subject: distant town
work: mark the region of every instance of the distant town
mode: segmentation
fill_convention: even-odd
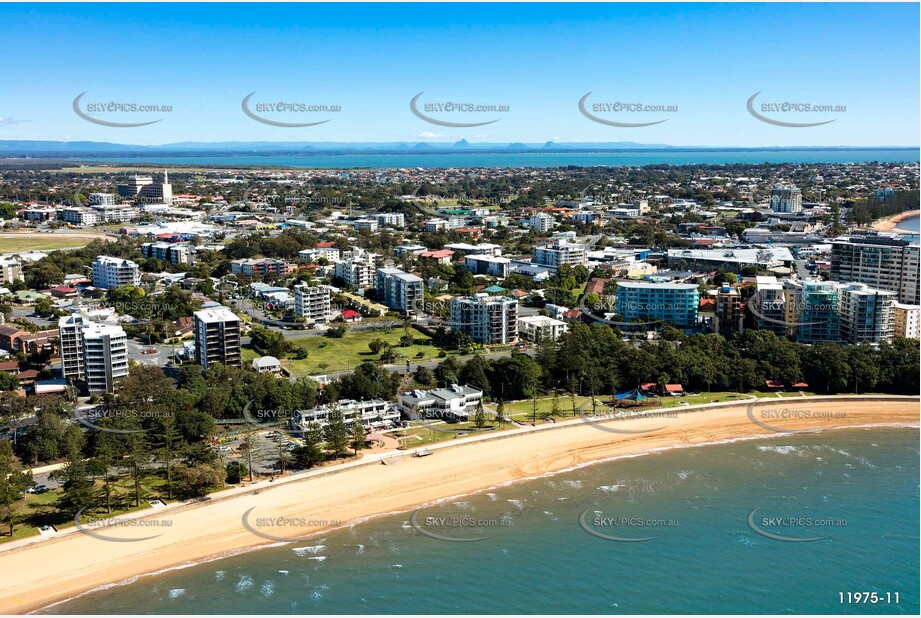
[[[671,408],[756,395],[854,392],[918,394],[919,388],[919,229],[902,230],[898,221],[919,214],[918,167],[913,163],[713,165],[602,168],[337,170],[146,168],[31,162],[27,167],[0,166],[0,400],[6,448],[27,466],[67,464],[22,486],[21,491],[57,492],[61,514],[99,503],[89,462],[131,460],[124,509],[138,506],[146,494],[192,497],[231,484],[328,463],[368,448],[404,450],[479,432],[600,414],[605,406],[619,414],[644,401]],[[30,518],[8,513],[6,524],[27,523]]]

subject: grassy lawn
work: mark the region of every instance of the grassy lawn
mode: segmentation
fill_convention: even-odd
[[[487,433],[511,427],[513,425],[505,424],[496,425],[489,423],[481,430],[476,429],[471,421],[466,423],[436,423],[433,428],[421,426],[413,427],[389,434],[396,438],[403,438],[402,445],[398,450],[412,450],[421,446],[451,440],[455,438],[473,435],[479,433]]]
[[[732,392],[712,392],[678,397],[652,397],[646,400],[648,405],[637,406],[625,405],[625,409],[641,411],[664,408],[673,408],[686,407],[682,404],[695,405],[749,399],[749,395]],[[531,400],[505,402],[505,413],[516,421],[530,423],[532,419],[534,406]],[[559,413],[556,418],[572,418],[572,399],[567,395],[560,395],[558,399]],[[553,397],[543,397],[537,399],[537,419],[540,423],[542,415],[551,413],[553,404]],[[576,416],[582,409],[588,415],[591,411],[591,397],[578,396],[575,398]],[[611,403],[611,397],[607,395],[596,396],[596,411],[605,412]],[[774,397],[774,393],[752,393],[752,395]],[[799,397],[799,393],[792,393],[788,395]],[[491,406],[496,407],[494,402]]]
[[[62,513],[57,509],[56,504],[61,495],[61,489],[54,489],[41,494],[26,494],[24,502],[19,508],[19,518],[12,537],[7,536],[8,528],[3,529],[0,544],[38,535],[38,528],[45,525],[52,525],[59,530],[75,526],[73,518]],[[140,507],[133,506],[133,486],[128,479],[120,479],[113,483],[112,496],[112,513],[107,513],[104,508],[88,509],[85,513],[86,518],[97,518],[101,519],[149,508],[148,500],[156,498],[166,500],[165,481],[158,477],[144,479],[142,486],[142,497]],[[103,485],[101,481],[96,481],[96,490],[101,493]]]
[[[82,247],[90,243],[92,239],[84,237],[74,237],[62,234],[0,234],[0,253],[10,253],[43,250],[66,249]]]
[[[368,346],[371,341],[378,338],[395,347],[398,357],[394,364],[404,364],[407,359],[411,362],[437,359],[440,349],[431,345],[430,338],[411,328],[409,332],[415,341],[412,346],[400,347],[399,342],[404,333],[403,328],[396,328],[390,331],[352,331],[337,339],[323,336],[316,336],[293,340],[293,344],[307,350],[308,358],[299,360],[283,359],[281,364],[295,377],[321,374],[331,372],[353,370],[360,364],[366,361],[378,361],[381,355],[372,353]],[[260,355],[254,350],[243,347],[243,363],[250,362]]]

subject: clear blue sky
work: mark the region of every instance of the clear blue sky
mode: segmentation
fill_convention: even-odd
[[[84,140],[153,144],[187,141],[455,141],[613,141],[722,146],[819,145],[919,145],[919,4],[866,4],[313,4],[97,4],[0,4],[3,39],[0,61],[0,139]],[[108,128],[84,121],[71,110],[73,99],[86,90],[86,101],[116,101],[173,106],[171,113],[122,115],[117,120],[165,118],[159,124],[138,128]],[[409,112],[409,99],[424,89],[424,102],[444,100],[509,105],[508,114],[432,116],[464,121],[502,118],[498,123],[476,128],[449,128],[428,124]],[[334,119],[320,127],[282,128],[257,123],[241,113],[241,99],[256,90],[253,102],[278,100],[342,105],[341,113],[263,115],[285,121]],[[595,123],[579,114],[577,101],[592,90],[591,102],[625,101],[678,106],[677,113],[599,116],[628,121],[670,120],[648,128],[614,128]],[[826,126],[790,129],[758,121],[745,110],[748,97],[761,90],[759,101],[790,101],[848,106],[846,113],[773,114],[783,121],[838,120]]]

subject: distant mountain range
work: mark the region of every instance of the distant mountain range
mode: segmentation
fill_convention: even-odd
[[[464,139],[454,142],[200,142],[183,142],[151,146],[85,141],[0,140],[0,157],[39,157],[118,156],[155,155],[166,156],[237,155],[273,155],[351,153],[378,154],[424,152],[429,153],[474,152],[486,153],[509,152],[548,152],[651,151],[671,150],[680,151],[701,151],[838,150],[911,149],[907,147],[880,146],[875,148],[863,147],[724,147],[674,146],[663,144],[643,144],[635,142],[580,142],[510,143],[471,143]]]

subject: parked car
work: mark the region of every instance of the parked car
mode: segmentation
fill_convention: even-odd
[[[33,494],[40,494],[49,491],[49,489],[46,485],[41,484],[30,487],[26,491],[26,493]]]

